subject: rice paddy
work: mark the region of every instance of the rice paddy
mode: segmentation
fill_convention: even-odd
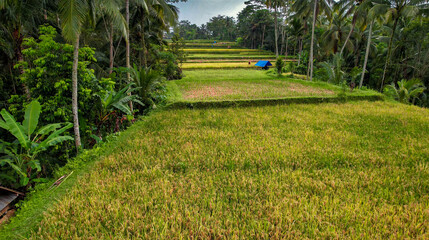
[[[310,82],[285,76],[280,78],[273,74],[267,74],[266,71],[251,69],[227,69],[220,70],[207,69],[203,70],[184,71],[185,77],[181,80],[168,82],[169,87],[173,93],[174,98],[169,102],[182,101],[187,101],[191,102],[196,101],[231,100],[264,99],[296,97],[301,97],[305,96],[312,97],[316,96],[321,97],[334,96],[342,92],[341,87],[319,82]],[[358,95],[377,94],[372,91],[365,91],[355,90],[352,92],[348,92],[349,96]]]
[[[5,230],[0,229],[0,239],[26,238],[31,239],[388,239],[429,239],[429,110],[397,103],[360,101],[343,103],[303,104],[202,109],[187,109],[161,108],[139,121],[119,136],[117,140],[101,147],[99,156],[95,156],[95,164],[66,184],[67,188],[62,194],[46,191],[36,192],[43,197],[59,199],[48,210],[41,221],[29,219],[13,221]],[[168,82],[169,102],[219,102],[227,100],[259,100],[267,98],[332,97],[342,94],[349,96],[370,96],[378,94],[372,91],[351,90],[321,82],[311,82],[254,69],[235,55],[224,53],[213,54],[209,52],[184,64],[184,79]],[[206,46],[210,41],[192,41],[187,44],[197,47]],[[31,203],[22,207],[24,212],[31,207]],[[197,62],[209,58],[213,62]]]
[[[138,123],[121,136],[115,147],[114,152],[96,164],[57,205],[49,211],[30,239],[57,239],[74,238],[97,239],[121,238],[174,239],[238,239],[331,238],[344,239],[427,238],[429,226],[429,147],[429,111],[415,107],[381,102],[372,103],[361,102],[342,104],[301,105],[203,110],[174,110],[160,112]]]

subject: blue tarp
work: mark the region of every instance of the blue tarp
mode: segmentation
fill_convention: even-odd
[[[265,67],[272,66],[272,64],[268,61],[259,61],[254,65],[260,67]]]

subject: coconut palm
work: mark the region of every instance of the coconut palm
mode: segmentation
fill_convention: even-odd
[[[170,27],[177,23],[178,15],[178,10],[174,5],[167,4],[165,0],[145,0],[145,4],[133,3],[130,8],[131,10],[130,29],[135,29],[137,34],[136,38],[140,40],[142,50],[141,59],[141,65],[147,67],[147,52],[149,40],[151,39],[160,44],[162,41],[164,32],[169,31]]]
[[[365,75],[366,70],[370,51],[371,47],[372,37],[374,24],[377,19],[381,19],[374,13],[376,12],[371,11],[370,13],[366,15],[366,19],[369,24],[368,36],[366,50],[364,62],[362,69],[361,79],[360,80],[359,84],[359,88],[361,88],[363,84],[363,82]],[[374,6],[373,2],[369,1],[365,1],[359,6],[359,10],[362,11],[366,10],[367,11],[373,7]]]
[[[347,39],[345,33],[348,29],[347,19],[349,14],[348,12],[349,10],[340,3],[334,4],[331,18],[330,23],[325,31],[322,36],[323,42],[324,47],[327,53],[337,53],[342,42],[347,42]],[[349,43],[349,48],[353,50],[353,44]]]
[[[386,22],[392,22],[393,20],[393,25],[391,34],[388,45],[388,50],[385,63],[384,68],[381,84],[381,89],[383,89],[384,84],[386,76],[387,69],[389,65],[391,58],[392,48],[394,36],[400,19],[409,17],[414,16],[418,13],[420,8],[427,7],[427,0],[406,0],[408,1],[400,0],[383,0],[373,6],[370,11],[372,15],[384,15]]]
[[[313,74],[314,60],[314,32],[317,18],[320,12],[324,12],[329,18],[332,12],[331,8],[331,4],[332,4],[331,0],[310,0],[312,1],[304,0],[297,0],[293,5],[293,7],[298,14],[303,15],[309,15],[311,11],[313,18],[312,25],[312,29],[310,49],[309,64],[307,72],[307,81],[310,77],[310,81],[312,81]]]
[[[79,51],[79,42],[83,24],[89,19],[96,19],[96,8],[102,9],[114,19],[119,19],[120,17],[119,6],[116,5],[117,1],[113,0],[60,0],[59,5],[59,15],[62,21],[61,20],[62,33],[65,39],[73,43],[74,50],[73,55],[72,80],[72,108],[75,139],[75,144],[78,151],[81,146],[81,141],[79,128],[78,107],[78,73]]]
[[[24,37],[30,34],[37,32],[37,27],[44,22],[43,10],[45,6],[45,0],[29,0],[25,1],[17,0],[0,0],[0,27],[8,36],[13,46],[14,56],[14,64],[24,60],[22,52],[23,48],[22,45]],[[28,87],[24,84],[22,85],[28,100],[30,98],[30,92]],[[24,71],[20,68],[20,74]]]
[[[371,2],[372,1],[364,0],[341,0],[338,4],[342,5],[347,10],[346,14],[348,15],[353,14],[352,19],[351,26],[350,30],[342,47],[340,52],[342,55],[344,51],[356,26],[356,23],[360,20],[364,19],[364,18],[367,14],[368,9],[367,7]]]
[[[266,0],[265,3],[267,7],[272,9],[274,10],[274,14],[275,32],[275,51],[277,59],[279,57],[278,44],[278,11],[281,7],[285,6],[286,1],[284,0]]]

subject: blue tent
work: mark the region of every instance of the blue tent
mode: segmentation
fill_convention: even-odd
[[[264,68],[266,68],[270,66],[272,66],[272,64],[268,61],[259,61],[254,65],[256,66]]]

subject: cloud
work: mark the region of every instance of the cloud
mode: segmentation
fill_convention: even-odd
[[[236,17],[239,12],[245,7],[244,0],[189,0],[185,3],[180,3],[174,4],[179,7],[180,12],[179,16],[180,20],[188,20],[195,24],[200,25],[206,23],[211,18],[218,15],[224,15],[229,16]]]

